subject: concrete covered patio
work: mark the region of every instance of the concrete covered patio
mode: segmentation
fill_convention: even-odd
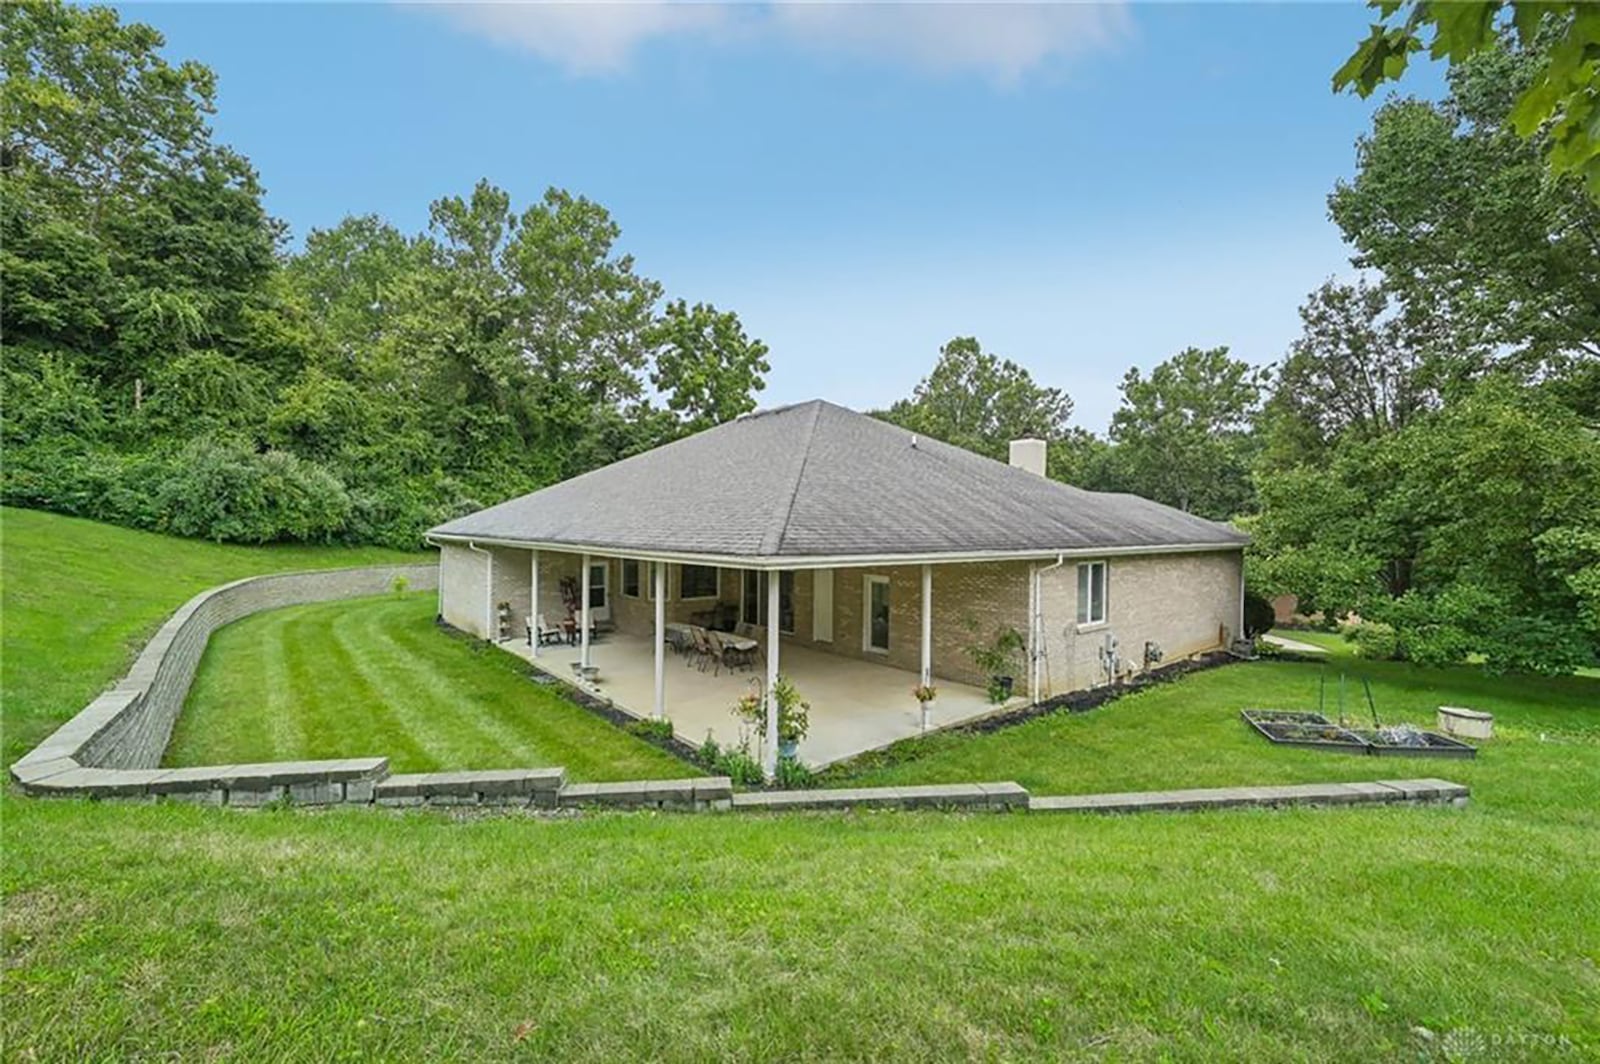
[[[781,669],[811,705],[809,737],[799,746],[799,758],[815,768],[921,734],[921,712],[911,692],[918,682],[917,673],[785,643],[780,649]],[[747,737],[752,755],[760,754],[762,736],[732,713],[740,696],[762,690],[766,682],[764,667],[719,672],[701,671],[669,650],[665,670],[667,716],[679,738],[698,746],[709,733],[722,745],[736,745]],[[573,665],[580,660],[581,647],[560,645],[542,647],[536,662],[559,678],[605,697],[640,719],[652,718],[655,695],[655,653],[650,638],[615,632],[590,644],[590,661],[599,671],[594,684],[579,684]],[[982,717],[1003,707],[992,704],[982,689],[940,679],[939,696],[930,713],[929,731]],[[535,661],[525,640],[502,642],[500,648]]]

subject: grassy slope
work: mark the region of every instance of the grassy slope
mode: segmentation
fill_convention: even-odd
[[[429,560],[431,556],[371,548],[245,547],[179,539],[32,511],[0,507],[0,622],[5,640],[0,682],[3,687],[4,764],[10,763],[79,709],[128,666],[134,653],[178,606],[198,591],[223,582],[267,572]]]
[[[433,624],[435,597],[430,593],[277,609],[236,622],[213,636],[166,759],[176,765],[387,754],[395,772],[562,764],[575,780],[675,777],[694,773],[685,763],[616,728],[551,691],[530,683],[517,660],[476,643],[442,637]]]
[[[1411,1032],[1477,1030],[1494,1049],[1479,1059],[1577,1059],[1599,1047],[1600,806],[1600,684],[1566,686],[1395,668],[1381,676],[1380,708],[1417,715],[1434,697],[1495,708],[1505,733],[1475,765],[1397,762],[1395,771],[1472,777],[1470,808],[1321,810],[1100,818],[907,814],[737,817],[628,815],[458,821],[441,814],[256,812],[5,799],[0,1030],[9,1056],[50,1059],[171,1054],[187,1058],[313,1060],[343,1057],[522,1059],[1002,1058],[1343,1059],[1441,1055]],[[1237,782],[1324,774],[1324,763],[1238,738],[1237,701],[1306,700],[1315,666],[1232,666],[1091,714],[945,747],[881,773],[936,779],[966,763],[1036,782],[1137,787],[1165,761],[1172,775]],[[35,698],[54,685],[91,692],[122,666],[127,646],[85,662],[71,596],[33,606],[49,632],[23,632],[9,613],[16,572],[61,561],[34,556],[69,535],[119,538],[125,534],[53,519],[56,537],[7,544],[6,713],[12,728],[13,685]],[[237,573],[196,575],[194,545],[169,542],[148,559],[169,585],[205,584]],[[1145,751],[1131,743],[1140,715],[1193,726],[1191,743]],[[151,630],[171,604],[148,592],[122,611],[123,638]],[[97,558],[109,586],[153,582]],[[1340,779],[1372,766],[1337,757]]]

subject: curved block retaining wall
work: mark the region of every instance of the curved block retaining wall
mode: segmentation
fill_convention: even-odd
[[[401,578],[412,591],[437,588],[437,568],[433,563],[277,574],[243,579],[200,592],[174,613],[144,648],[129,673],[11,767],[13,777],[25,785],[74,769],[154,770],[158,767],[208,639],[215,629],[252,613],[284,606],[384,594]]]

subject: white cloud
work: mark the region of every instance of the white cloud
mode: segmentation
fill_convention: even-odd
[[[1012,83],[1048,62],[1111,46],[1130,29],[1127,7],[1118,0],[1103,3],[907,2],[853,3],[807,2],[720,4],[681,2],[448,3],[436,8],[459,26],[507,45],[523,48],[579,74],[604,74],[624,69],[639,46],[662,37],[696,38],[722,43],[774,38],[809,50],[905,63],[936,72],[975,72],[1001,83]]]
[[[690,3],[532,2],[528,3],[446,3],[437,9],[462,27],[499,42],[520,47],[580,74],[610,73],[624,68],[637,46],[653,38],[677,35],[715,35],[730,23],[733,9],[723,5]]]
[[[1126,7],[1110,3],[786,3],[772,6],[772,22],[785,36],[817,48],[906,61],[933,71],[975,71],[1002,82],[1013,82],[1050,60],[1110,46],[1129,28]]]

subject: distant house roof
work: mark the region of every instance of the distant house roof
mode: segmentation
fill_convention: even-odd
[[[822,400],[758,412],[436,527],[431,537],[725,562],[821,564],[828,560],[973,558],[1240,548],[1249,538],[1231,528],[1137,496],[1085,491],[926,437]]]

